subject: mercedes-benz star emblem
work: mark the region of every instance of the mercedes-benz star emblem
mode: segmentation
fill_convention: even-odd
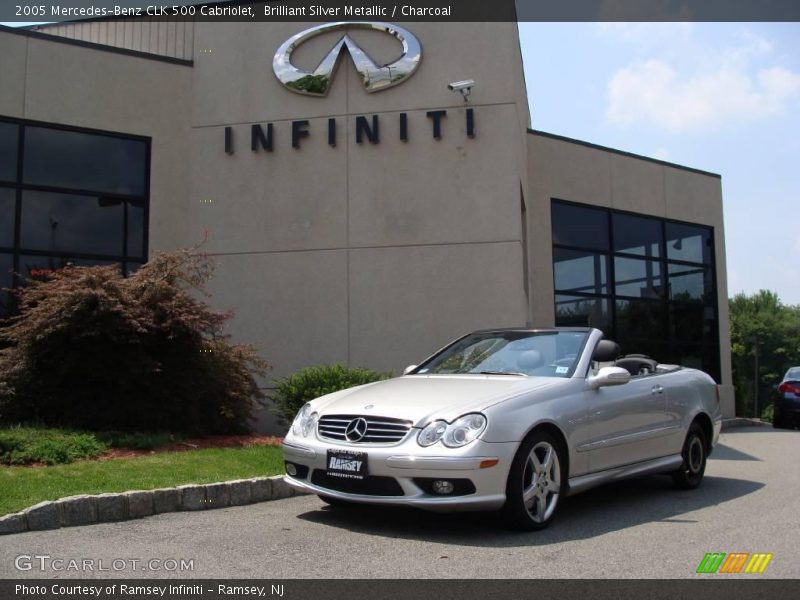
[[[346,428],[345,432],[345,436],[348,441],[357,442],[363,439],[367,432],[368,425],[366,420],[362,416],[351,421]]]

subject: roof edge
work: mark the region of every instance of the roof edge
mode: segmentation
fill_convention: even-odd
[[[188,60],[165,56],[134,50],[74,39],[43,33],[25,28],[17,28],[0,25],[0,33],[8,33],[46,41],[82,47],[90,49],[124,55],[139,58],[184,66],[192,67],[194,64],[193,60]]]
[[[715,173],[694,168],[637,154],[568,137],[528,128],[527,133],[532,135],[580,145],[594,149],[609,152],[627,157],[641,160],[693,173],[720,179],[722,178],[720,174]]]

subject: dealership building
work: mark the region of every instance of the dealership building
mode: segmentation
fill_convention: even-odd
[[[663,362],[702,368],[719,382],[724,414],[734,414],[721,184],[717,175],[532,129],[516,23],[434,23],[168,22],[143,19],[92,20],[0,32],[0,287],[18,286],[11,271],[34,277],[65,264],[119,263],[129,273],[158,251],[194,245],[208,232],[205,248],[220,264],[210,287],[213,306],[236,311],[230,329],[234,340],[256,344],[279,377],[304,366],[336,362],[398,372],[458,336],[475,329],[512,326],[590,325],[619,342],[624,353],[645,353]],[[265,411],[259,428],[275,427]]]

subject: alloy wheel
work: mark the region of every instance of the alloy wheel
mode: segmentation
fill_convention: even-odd
[[[524,505],[529,514],[531,519],[537,523],[544,523],[550,518],[555,510],[560,494],[561,487],[560,483],[561,471],[557,451],[549,441],[540,441],[532,449],[527,459],[523,474],[523,482],[522,489]]]

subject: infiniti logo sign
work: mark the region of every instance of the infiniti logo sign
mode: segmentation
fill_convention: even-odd
[[[350,22],[335,22],[313,27],[296,34],[287,40],[278,48],[273,59],[273,70],[277,78],[287,89],[300,94],[324,97],[328,92],[336,66],[344,48],[346,48],[367,92],[378,92],[403,82],[415,72],[421,62],[421,46],[414,34],[399,26],[381,22],[354,21]],[[344,35],[325,56],[313,72],[300,69],[292,64],[291,55],[299,45],[316,36],[327,32],[346,28],[356,28],[380,31],[395,37],[402,45],[402,54],[395,62],[381,66],[377,65],[348,35]]]
[[[362,416],[351,421],[348,425],[345,431],[345,436],[348,441],[357,442],[363,439],[367,432],[368,425],[366,420]]]

